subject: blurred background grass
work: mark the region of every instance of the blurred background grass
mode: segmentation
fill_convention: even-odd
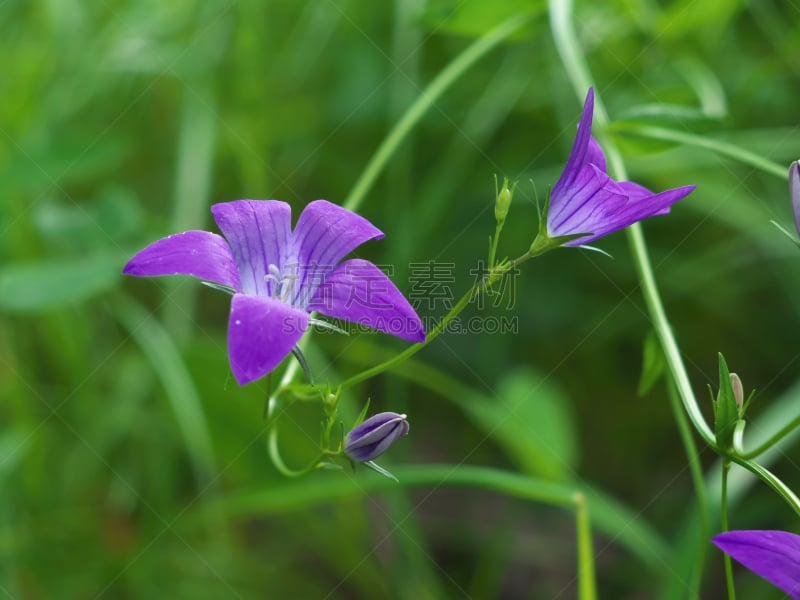
[[[121,0],[100,2],[7,0],[0,4],[0,98],[0,592],[9,598],[168,597],[465,597],[574,597],[574,523],[569,513],[447,485],[293,504],[294,484],[277,474],[267,458],[262,410],[265,383],[239,388],[229,375],[225,346],[228,298],[187,279],[125,280],[119,272],[132,253],[165,234],[195,228],[214,230],[209,204],[240,198],[280,198],[298,210],[316,197],[342,203],[379,143],[427,83],[475,39],[509,16],[530,10],[529,24],[471,68],[430,109],[390,162],[359,210],[388,235],[358,253],[394,270],[394,282],[409,292],[415,266],[433,260],[449,266],[454,295],[469,287],[492,230],[493,174],[521,181],[499,253],[517,255],[529,245],[537,226],[532,179],[541,199],[559,176],[581,111],[554,49],[543,2],[515,0],[288,1]],[[785,2],[613,0],[577,3],[576,26],[633,178],[655,190],[696,182],[698,190],[665,217],[646,222],[645,230],[668,311],[698,395],[716,380],[716,352],[757,391],[751,430],[764,432],[797,415],[797,328],[800,285],[797,250],[768,223],[792,223],[785,181],[705,149],[646,138],[642,128],[653,125],[728,143],[784,165],[800,156],[797,116],[800,12]],[[560,481],[584,481],[616,497],[686,554],[679,530],[690,509],[691,481],[663,385],[637,397],[643,342],[650,329],[624,236],[619,233],[597,244],[616,257],[564,250],[527,264],[514,280],[513,301],[464,315],[516,318],[517,334],[444,335],[417,357],[417,367],[381,376],[346,395],[344,411],[354,415],[369,395],[375,409],[409,412],[413,433],[386,458],[386,465],[439,462],[493,465]],[[680,598],[685,566],[665,560],[647,570],[609,533],[595,539],[601,598],[649,598],[666,585]],[[308,357],[318,378],[336,382],[403,344],[384,335],[316,336]],[[320,414],[317,406],[293,405],[283,420],[283,450],[292,465],[312,457]],[[798,529],[788,510],[760,485],[732,515],[733,527]],[[225,502],[263,489],[281,500],[228,517]],[[790,485],[797,482],[796,450],[787,443],[773,465]],[[743,597],[779,597],[745,573],[740,583]],[[345,476],[335,473],[309,476],[316,498]],[[707,597],[720,593],[720,558],[711,552]],[[447,307],[420,302],[421,314],[441,317]]]

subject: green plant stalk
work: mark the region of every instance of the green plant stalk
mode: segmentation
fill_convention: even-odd
[[[490,250],[488,258],[487,265],[490,269],[494,267],[499,240],[500,235],[501,235],[505,219],[497,223],[494,235],[491,243]]]
[[[791,433],[800,426],[800,416],[797,416],[790,422],[765,442],[761,444],[754,449],[748,452],[741,453],[740,456],[745,459],[752,459],[761,454],[780,442],[785,437]]]
[[[594,527],[614,539],[640,560],[643,565],[655,572],[663,572],[671,563],[669,549],[655,532],[638,524],[639,514],[616,505],[609,498],[597,493],[586,485],[556,483],[516,473],[491,468],[463,465],[430,464],[420,465],[391,466],[391,470],[400,480],[400,487],[407,489],[422,487],[469,487],[558,507],[575,508],[576,491],[585,496]],[[357,477],[344,477],[339,473],[326,478],[323,473],[318,477],[298,479],[281,486],[268,486],[248,492],[238,491],[227,498],[206,503],[187,518],[186,526],[201,525],[208,520],[237,518],[261,514],[278,514],[303,510],[326,503],[334,503],[351,498],[362,498],[369,494],[399,487],[394,481],[367,473]],[[651,553],[651,544],[660,548],[659,552]]]
[[[676,342],[672,334],[655,281],[641,228],[638,223],[626,229],[647,307],[673,377],[688,415],[693,425],[707,443],[714,446],[715,439],[698,406]],[[551,27],[555,43],[565,68],[580,101],[592,83],[592,77],[580,49],[572,24],[572,0],[549,0]],[[627,180],[627,174],[620,154],[615,145],[604,137],[604,148],[612,177],[618,180]],[[599,94],[595,89],[595,101],[594,122],[601,127],[601,136],[608,124],[608,118]]]
[[[703,417],[690,383],[680,352],[665,313],[653,272],[640,224],[636,223],[626,229],[644,298],[655,330],[665,354],[672,378],[677,388],[688,417],[695,429],[711,448],[752,472],[777,493],[800,515],[800,499],[778,478],[764,467],[718,447],[715,436]],[[580,100],[584,97],[585,90],[592,86],[591,74],[584,60],[571,22],[572,0],[550,0],[549,4],[552,34],[564,66]],[[604,137],[602,128],[608,125],[608,118],[597,91],[595,97],[595,122],[600,125],[609,169],[613,177],[620,180],[627,180],[627,175],[621,155],[613,142]]]
[[[519,29],[531,18],[532,13],[513,16],[485,34],[468,47],[435,77],[412,104],[383,141],[363,171],[343,204],[345,208],[354,211],[358,209],[377,178],[404,139],[421,118],[447,89],[474,64],[491,50]]]
[[[610,129],[623,133],[628,133],[647,138],[674,142],[710,150],[715,153],[753,167],[784,180],[788,180],[788,169],[782,165],[764,158],[760,155],[751,152],[729,143],[690,133],[660,127],[618,122],[612,125]]]
[[[588,508],[585,496],[577,492],[574,497],[576,505],[576,525],[578,566],[578,600],[596,600],[597,596],[596,589],[596,580],[594,562],[594,555],[592,539],[592,533]]]
[[[392,368],[406,360],[427,346],[443,332],[447,327],[470,303],[476,296],[483,293],[504,275],[512,271],[525,261],[534,256],[529,251],[517,258],[491,269],[482,281],[472,286],[459,300],[438,324],[435,328],[428,333],[424,342],[413,345],[390,359],[363,371],[347,379],[339,385],[342,390],[348,389],[366,380]]]
[[[343,205],[347,209],[355,211],[360,207],[367,193],[401,143],[421,118],[447,89],[465,72],[482,57],[526,23],[533,15],[528,14],[515,16],[505,21],[470,45],[434,78],[412,104],[383,141],[374,154],[349,193]],[[268,431],[268,448],[271,459],[279,471],[286,476],[293,477],[305,473],[307,469],[293,470],[282,459],[279,449],[277,422]],[[292,360],[286,368],[274,393],[270,394],[267,404],[267,417],[272,418],[276,413],[278,406],[278,396],[294,379],[298,371],[298,363]],[[303,349],[309,341],[312,332],[308,332],[298,344]]]
[[[721,525],[723,533],[729,530],[728,524],[727,503],[727,487],[728,475],[730,468],[730,462],[726,461],[723,465],[721,481]],[[723,557],[728,595],[728,600],[735,600],[736,596],[732,570],[732,566],[730,557],[727,553],[723,553]]]
[[[710,531],[708,498],[699,455],[692,435],[691,430],[673,382],[669,379],[667,382],[668,394],[671,406],[686,453],[697,500],[700,520],[700,529],[698,533],[698,556],[693,568],[688,588],[695,598],[699,597],[703,570]]]

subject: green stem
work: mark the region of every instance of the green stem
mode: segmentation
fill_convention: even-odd
[[[730,454],[717,446],[715,436],[706,422],[700,409],[693,391],[678,347],[665,313],[653,272],[640,224],[636,222],[626,230],[647,308],[667,361],[672,377],[691,423],[706,443],[714,450],[753,473],[777,493],[800,515],[800,500],[789,487],[767,469],[758,464],[734,454]],[[571,21],[572,0],[550,0],[549,4],[553,36],[564,66],[576,90],[579,100],[583,99],[586,89],[592,85],[591,75],[582,55]],[[627,175],[621,155],[613,141],[605,139],[604,147],[610,172],[615,179],[626,180]],[[600,135],[609,122],[599,95],[596,90],[594,120],[601,128]]]
[[[750,460],[745,459],[735,454],[725,454],[723,458],[727,459],[741,466],[757,476],[776,493],[800,516],[800,499],[785,483],[763,466]],[[714,448],[719,452],[721,450]]]
[[[641,228],[638,223],[626,229],[641,285],[644,298],[672,375],[688,415],[694,427],[709,445],[715,446],[715,439],[699,408],[677,345],[668,322],[658,290]],[[566,70],[581,101],[587,89],[592,86],[592,78],[581,51],[572,23],[572,0],[550,0],[551,27],[556,45]],[[627,180],[627,174],[620,153],[611,140],[605,140],[604,146],[610,173],[617,180]],[[608,125],[608,118],[597,90],[595,90],[595,102],[594,121],[602,130]]]
[[[722,487],[721,492],[721,524],[723,532],[728,532],[728,526],[727,501],[728,474],[731,466],[730,462],[726,460],[723,465],[721,483]],[[723,553],[726,581],[729,600],[735,600],[736,597],[730,556],[726,553]]]
[[[686,453],[697,500],[700,520],[700,529],[698,533],[698,555],[693,567],[691,579],[689,583],[689,590],[695,598],[699,597],[703,568],[710,531],[709,514],[706,486],[698,451],[692,435],[691,430],[673,382],[668,381],[668,394],[673,412]]]
[[[597,600],[593,545],[589,513],[585,496],[577,492],[574,497],[576,505],[576,525],[578,564],[578,600]]]
[[[426,487],[438,489],[444,487],[465,487],[483,490],[552,506],[573,509],[577,508],[576,497],[578,493],[584,496],[594,527],[625,548],[641,561],[642,565],[654,573],[667,572],[674,559],[664,541],[654,532],[640,523],[641,515],[617,504],[584,484],[563,484],[492,468],[464,465],[430,464],[392,466],[391,471],[400,479],[400,487],[407,489]],[[268,485],[249,491],[238,491],[227,498],[205,504],[202,513],[195,515],[200,519],[228,519],[263,514],[277,514],[305,510],[326,503],[336,503],[351,498],[359,498],[384,490],[397,490],[398,484],[386,478],[364,473],[356,477],[345,477],[340,473],[336,475],[297,479],[279,486]]]
[[[497,223],[494,235],[492,239],[492,244],[490,248],[487,265],[489,269],[493,268],[495,265],[495,261],[499,240],[503,227],[505,221],[501,221]]]
[[[398,147],[418,121],[449,87],[478,60],[524,25],[532,17],[531,13],[513,16],[485,34],[468,47],[432,80],[396,124],[377,150],[364,170],[344,202],[343,206],[355,212],[360,206],[367,193]]]
[[[743,149],[738,146],[704,136],[660,127],[635,124],[616,123],[611,127],[616,131],[625,132],[648,138],[674,142],[710,150],[720,155],[754,167],[784,180],[788,180],[788,171],[787,167],[764,158],[760,155]]]
[[[266,413],[269,428],[268,432],[267,447],[271,461],[275,467],[282,475],[292,478],[306,474],[309,470],[310,466],[300,469],[293,469],[286,464],[280,452],[279,441],[279,417],[278,413],[279,405],[279,394],[282,388],[290,384],[294,378],[299,368],[299,361],[291,360],[287,366],[275,391],[269,395],[267,402]],[[302,351],[309,344],[310,333],[304,336],[296,346]]]
[[[742,453],[741,457],[745,459],[750,459],[760,455],[775,445],[800,426],[800,416],[797,416],[790,422],[765,442],[758,446],[750,452]]]
[[[459,300],[438,324],[435,328],[428,333],[424,342],[409,347],[402,352],[383,362],[359,373],[345,380],[340,386],[342,391],[392,368],[406,360],[427,346],[443,332],[447,327],[469,304],[476,296],[485,292],[492,284],[527,260],[534,257],[529,251],[518,258],[491,269],[485,278],[471,287]]]
[[[526,23],[532,15],[526,14],[513,17],[505,21],[470,45],[433,79],[407,110],[378,148],[354,185],[343,204],[345,208],[354,211],[359,208],[367,193],[398,147],[416,124],[426,112],[457,79],[482,57]],[[281,457],[278,442],[278,424],[274,423],[268,434],[268,447],[271,459],[279,471],[288,477],[295,477],[306,472],[306,470],[295,470],[288,467]],[[267,404],[267,418],[274,417],[279,405],[278,395],[292,383],[298,371],[298,363],[294,361],[288,365],[274,393],[270,395]],[[300,348],[304,348],[311,338],[311,332],[308,332],[299,343]],[[407,355],[412,355],[422,347],[412,346],[407,350],[414,350]]]

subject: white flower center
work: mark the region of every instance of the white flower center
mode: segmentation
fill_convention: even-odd
[[[276,264],[268,264],[268,274],[264,275],[264,280],[268,283],[272,283],[271,297],[278,299],[284,302],[288,302],[293,295],[295,283],[298,278],[297,271],[290,266],[288,272],[282,273]]]

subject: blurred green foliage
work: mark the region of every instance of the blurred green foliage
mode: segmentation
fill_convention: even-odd
[[[267,382],[238,388],[228,373],[226,350],[227,297],[187,279],[124,280],[120,269],[136,250],[169,232],[213,227],[209,204],[239,198],[281,198],[298,209],[317,197],[341,203],[382,139],[425,86],[476,37],[518,11],[533,14],[527,26],[465,73],[432,107],[392,159],[359,210],[388,234],[361,254],[393,269],[393,279],[408,292],[414,266],[433,260],[450,266],[455,296],[470,286],[492,232],[493,174],[520,181],[499,254],[520,255],[537,230],[535,201],[554,183],[569,151],[580,108],[554,50],[543,1],[188,0],[10,1],[0,3],[0,98],[0,594],[10,598],[167,597],[312,598],[571,597],[574,593],[574,523],[567,512],[443,484],[323,500],[342,473],[310,474],[316,501],[292,511],[292,485],[269,465],[261,413]],[[578,3],[574,21],[633,178],[655,190],[696,182],[696,193],[644,227],[669,314],[697,392],[716,382],[717,351],[757,394],[751,413],[756,434],[797,415],[798,252],[769,222],[791,223],[785,182],[755,167],[697,146],[644,136],[641,128],[656,126],[720,141],[786,166],[800,155],[797,124],[800,12],[785,2],[612,0]],[[623,502],[682,552],[687,544],[675,523],[689,523],[691,483],[663,385],[636,396],[648,321],[623,234],[597,243],[616,259],[580,251],[558,251],[527,265],[514,281],[513,305],[488,306],[465,316],[515,317],[518,334],[445,334],[417,357],[431,378],[388,373],[347,394],[343,411],[353,417],[370,396],[374,408],[408,412],[412,434],[386,458],[387,465],[439,462],[491,465],[596,487]],[[601,598],[650,597],[671,581],[680,598],[683,565],[642,566],[609,535],[599,533],[595,545]],[[308,354],[317,377],[337,382],[402,344],[381,335],[317,336]],[[282,417],[284,453],[293,464],[312,458],[321,415],[316,405],[296,404]],[[735,528],[797,528],[777,498],[757,485],[731,516]],[[228,518],[220,501],[254,490],[270,492],[285,503]],[[709,598],[721,593],[721,560],[711,551],[706,582]],[[788,445],[771,460],[787,482],[799,480]],[[769,588],[742,572],[741,597],[768,597]],[[421,304],[423,316],[442,316],[446,306]]]

